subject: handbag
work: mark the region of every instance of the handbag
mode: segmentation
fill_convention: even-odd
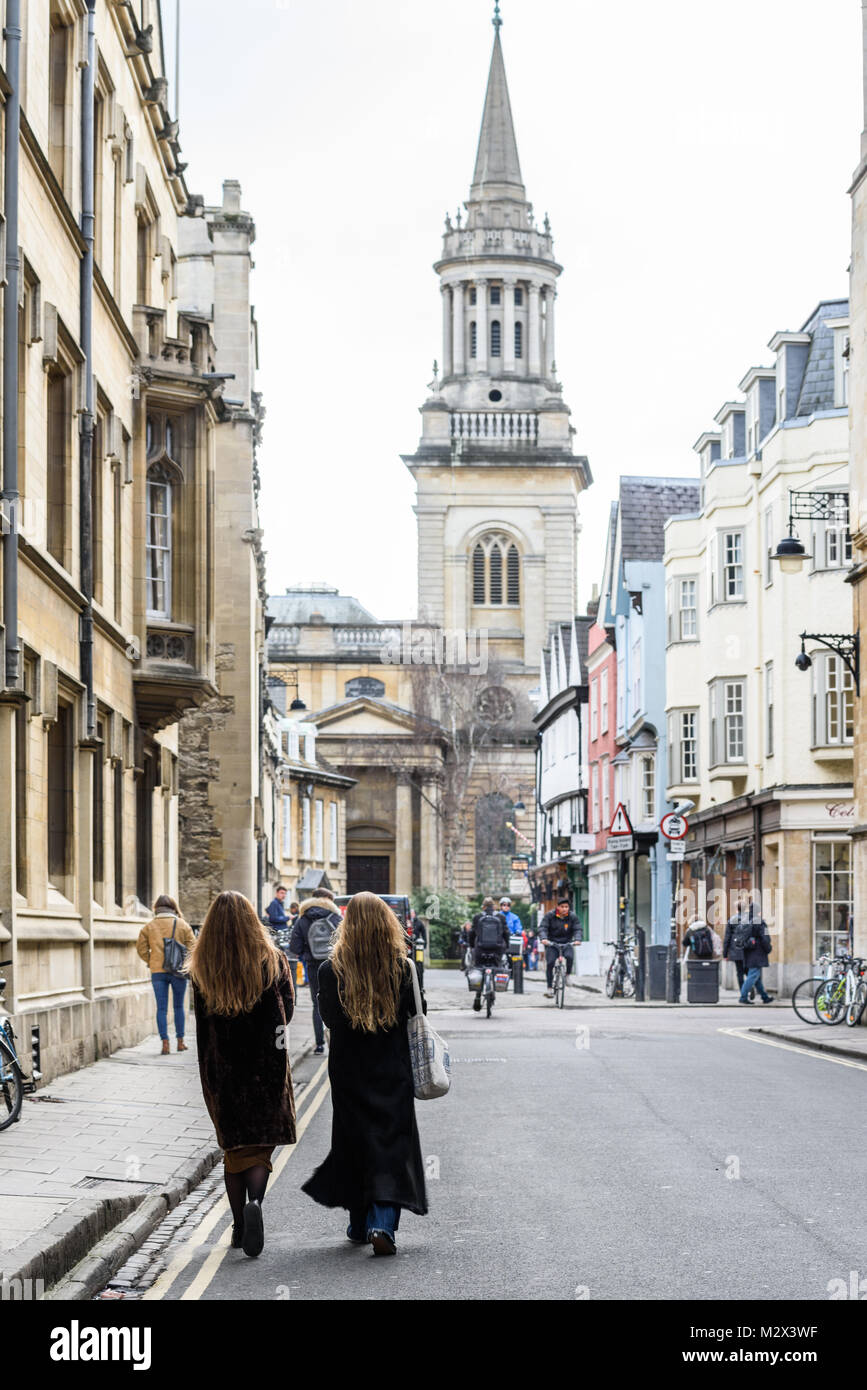
[[[433,1028],[423,1013],[421,996],[415,962],[409,957],[416,1011],[415,1015],[409,1018],[407,1026],[415,1098],[421,1100],[435,1099],[446,1094],[450,1087],[450,1060],[447,1044]]]
[[[182,973],[188,950],[175,937],[177,921],[176,916],[173,921],[172,937],[163,938],[164,944],[163,972],[178,976]]]

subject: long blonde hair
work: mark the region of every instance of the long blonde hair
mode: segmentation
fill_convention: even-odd
[[[352,1027],[371,1033],[395,1026],[398,1020],[399,998],[407,967],[407,938],[396,915],[378,896],[370,892],[361,892],[354,895],[347,906],[330,959],[337,981],[339,999]]]
[[[218,1015],[234,1017],[251,1011],[263,994],[279,979],[285,968],[282,956],[272,942],[249,900],[238,891],[221,892],[211,904],[197,939],[188,956],[185,968],[202,996],[208,1011]]]

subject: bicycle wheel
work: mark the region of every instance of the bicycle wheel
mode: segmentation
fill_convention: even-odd
[[[861,979],[856,987],[853,999],[846,1012],[846,1024],[851,1027],[857,1026],[867,1004],[867,982]]]
[[[624,998],[632,998],[635,993],[635,978],[632,967],[625,963],[621,975],[621,991]]]
[[[818,990],[826,981],[821,977],[813,977],[802,981],[794,990],[791,999],[792,1006],[797,1016],[804,1022],[814,1025],[820,1023],[815,1004],[815,997]]]
[[[845,978],[836,978],[822,982],[816,992],[814,1000],[816,1013],[820,1022],[832,1026],[842,1022],[846,1012],[845,999]]]
[[[610,965],[606,976],[605,987],[605,993],[609,999],[614,999],[617,987],[617,959],[615,958]]]
[[[0,1132],[19,1118],[23,1100],[23,1078],[21,1070],[2,1034],[0,1034]]]
[[[566,970],[561,966],[557,972],[554,985],[555,1001],[556,1007],[560,1009],[564,1007],[566,984]]]

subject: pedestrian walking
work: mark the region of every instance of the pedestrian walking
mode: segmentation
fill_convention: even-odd
[[[733,962],[736,970],[738,989],[742,989],[746,973],[743,942],[751,936],[751,923],[754,910],[747,894],[743,891],[739,896],[736,911],[726,924],[723,946],[723,958]],[[750,1000],[754,998],[754,989],[750,994]]]
[[[161,1043],[161,1055],[168,1055],[170,1051],[168,1027],[168,1000],[171,991],[178,1053],[187,1050],[185,1042],[185,997],[187,986],[187,975],[180,972],[184,953],[193,947],[195,938],[191,928],[182,917],[175,899],[161,894],[153,905],[154,917],[140,930],[136,950],[151,972],[151,980],[156,1002],[156,1021]],[[167,946],[166,942],[176,942],[176,946]]]
[[[287,888],[281,884],[276,884],[274,892],[274,897],[267,909],[268,921],[273,931],[283,930],[293,925],[285,911],[285,900],[287,896]]]
[[[261,1252],[264,1242],[262,1206],[275,1146],[296,1142],[295,1110],[288,1050],[288,1025],[294,1010],[294,994],[289,967],[247,898],[238,892],[222,892],[211,905],[186,967],[193,981],[199,1067],[204,1100],[224,1152],[224,1179],[233,1219],[231,1244],[253,1258]]]
[[[291,953],[303,961],[311,996],[313,1012],[312,1017],[315,1041],[315,1054],[324,1053],[324,1029],[317,1001],[318,989],[318,970],[323,961],[328,957],[334,932],[341,920],[340,913],[334,902],[334,895],[329,889],[319,888],[315,897],[302,903],[291,935],[289,949]]]
[[[318,965],[319,1010],[330,1031],[329,1075],[333,1109],[331,1148],[325,1160],[302,1186],[304,1191],[323,1206],[344,1208],[350,1213],[346,1236],[355,1244],[371,1243],[375,1255],[394,1255],[396,1233],[403,1208],[424,1216],[428,1209],[421,1150],[414,1109],[414,1086],[406,1022],[416,1011],[404,930],[394,913],[376,894],[361,891],[349,901],[329,960]]]
[[[753,1005],[753,998],[749,996],[752,990],[757,991],[764,1005],[772,1002],[772,998],[765,990],[762,979],[762,971],[769,963],[769,955],[772,949],[772,944],[768,927],[764,921],[753,915],[753,909],[751,905],[748,919],[741,931],[745,975],[741,989],[739,1003]],[[745,935],[746,929],[750,929],[750,936]]]

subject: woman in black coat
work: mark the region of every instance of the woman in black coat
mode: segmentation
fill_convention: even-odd
[[[420,1143],[414,1112],[414,1090],[406,1021],[416,1012],[404,932],[393,911],[373,893],[358,893],[349,901],[330,959],[319,968],[319,1011],[331,1033],[328,1065],[333,1108],[331,1151],[302,1189],[323,1206],[347,1208],[350,1218],[347,1235],[355,1244],[370,1243],[376,1255],[395,1254],[395,1234],[403,1207],[423,1216],[428,1210]]]
[[[284,956],[274,945],[249,900],[240,893],[225,892],[214,899],[189,958],[187,969],[193,979],[199,1068],[205,1102],[224,1153],[224,1179],[233,1216],[232,1247],[241,1247],[248,1256],[257,1256],[263,1248],[264,1235],[261,1205],[271,1168],[271,1157],[275,1146],[296,1142],[295,1111],[288,1048],[288,1024],[295,1008],[291,975]]]

